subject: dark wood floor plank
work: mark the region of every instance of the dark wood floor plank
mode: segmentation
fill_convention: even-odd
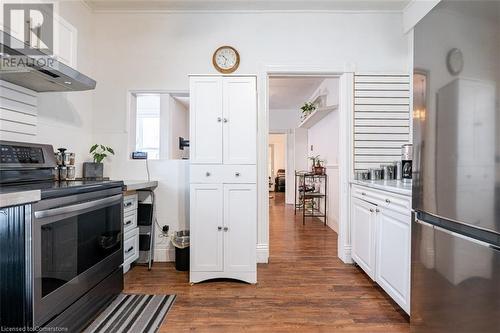
[[[258,264],[258,285],[253,285],[225,280],[201,283],[193,286],[188,285],[188,272],[177,272],[172,263],[155,263],[151,272],[140,266],[134,267],[125,277],[125,292],[136,293],[158,293],[177,294],[177,300],[159,332],[359,332],[368,333],[385,332],[409,333],[408,316],[373,282],[358,268],[342,263],[337,257],[337,235],[320,221],[306,220],[306,226],[302,225],[301,216],[293,214],[293,206],[285,205],[282,193],[277,193],[271,201],[270,214],[270,264]]]

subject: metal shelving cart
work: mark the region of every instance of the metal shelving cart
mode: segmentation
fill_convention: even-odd
[[[303,224],[305,224],[305,218],[310,217],[322,218],[325,226],[327,222],[327,183],[328,179],[326,174],[320,175],[304,171],[295,171],[295,196],[294,213],[297,214],[297,210],[302,210]]]

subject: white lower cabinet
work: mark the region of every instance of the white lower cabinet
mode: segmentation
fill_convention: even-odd
[[[353,189],[351,201],[351,224],[352,258],[363,270],[387,292],[399,306],[408,313],[410,312],[410,294],[411,222],[410,211],[406,214],[402,213],[399,205],[392,209],[391,204],[395,202],[406,202],[411,203],[411,198],[386,192],[357,187]],[[370,202],[370,198],[380,198],[384,199]]]
[[[410,250],[411,238],[410,217],[387,209],[383,209],[378,213],[377,240],[377,263],[376,276],[375,280],[405,311],[409,313],[410,281]]]
[[[190,282],[195,283],[212,278],[232,278],[242,280],[251,283],[256,283],[256,184],[190,184],[190,224],[191,228],[190,271]]]
[[[376,253],[375,241],[376,215],[375,210],[377,206],[368,202],[359,199],[353,198],[352,203],[351,215],[352,221],[352,256],[355,262],[373,279],[375,278],[375,267]]]

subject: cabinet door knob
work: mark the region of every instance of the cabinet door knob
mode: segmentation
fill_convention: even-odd
[[[386,203],[390,203],[391,202],[390,199],[385,199]]]
[[[369,211],[373,213],[374,211],[374,209],[369,209]]]
[[[219,116],[217,119],[217,122],[221,122],[222,120],[221,116],[220,118]]]
[[[218,226],[217,228],[219,232],[220,231],[222,230],[222,226]]]
[[[236,172],[235,175],[237,177],[241,176],[240,175],[240,172]]]
[[[227,123],[228,121],[227,117],[226,119],[225,117],[223,120],[224,123]]]
[[[377,213],[381,211],[378,209],[375,210]]]
[[[228,227],[224,227],[224,231],[227,232],[228,231]]]
[[[210,172],[206,172],[206,176],[208,177],[212,174]]]
[[[360,193],[364,196],[367,194],[364,192]]]

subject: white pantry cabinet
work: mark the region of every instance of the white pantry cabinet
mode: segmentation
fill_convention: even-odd
[[[410,197],[357,185],[352,185],[351,198],[351,225],[352,259],[399,304],[403,310],[409,313],[410,307],[411,219],[410,213],[411,201]]]
[[[256,165],[257,116],[256,78],[251,76],[191,76],[190,81],[190,151],[190,223],[191,237],[190,282],[195,283],[214,278],[231,278],[253,283],[257,283],[256,268],[257,218]]]

